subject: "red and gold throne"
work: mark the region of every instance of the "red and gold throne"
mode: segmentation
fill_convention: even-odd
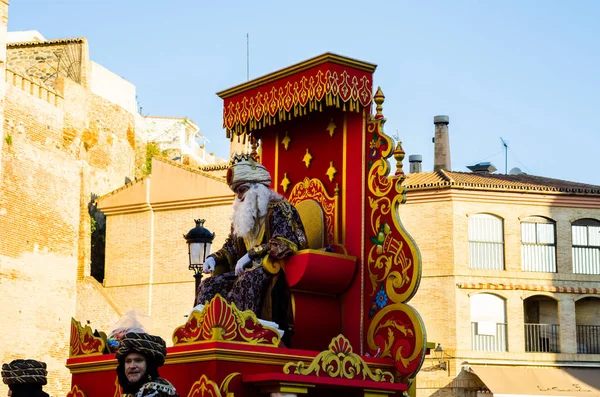
[[[402,147],[383,132],[383,92],[373,90],[372,81],[376,65],[328,53],[218,93],[224,101],[224,126],[230,139],[251,141],[253,154],[272,173],[273,189],[287,198],[299,211],[309,238],[309,249],[301,251],[283,263],[274,263],[277,269],[282,268],[292,292],[295,330],[291,348],[282,347],[278,331],[261,324],[253,313],[241,311],[218,296],[175,330],[161,375],[173,382],[181,396],[256,396],[277,393],[320,395],[402,395],[420,368],[425,354],[425,330],[419,315],[408,303],[417,291],[421,272],[421,260],[416,244],[401,225],[399,208],[405,199],[402,165],[404,154]],[[101,355],[104,347],[91,335],[91,331],[74,322],[71,339],[72,355],[67,364],[73,374],[73,387],[89,396],[119,396],[114,355]],[[392,176],[389,162],[393,155],[396,167]]]

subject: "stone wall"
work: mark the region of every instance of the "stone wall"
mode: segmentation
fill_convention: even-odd
[[[54,87],[57,79],[61,77],[68,78],[79,84],[87,85],[89,69],[87,51],[87,43],[85,39],[65,39],[41,42],[11,43],[7,44],[7,67],[47,87]]]
[[[70,80],[59,78],[54,81],[54,88],[46,87],[12,71],[7,74],[1,162],[0,197],[0,298],[4,303],[0,309],[5,331],[0,336],[0,344],[6,347],[0,352],[0,361],[5,362],[18,357],[29,357],[47,361],[49,368],[49,384],[46,389],[53,395],[64,395],[70,388],[70,375],[64,364],[68,354],[70,319],[75,317],[98,328],[111,327],[122,312],[89,276],[90,240],[90,219],[87,206],[94,195],[101,195],[122,186],[126,179],[135,177],[135,139],[134,116],[105,100],[92,94],[82,86]],[[0,385],[0,394],[6,392],[4,385]]]

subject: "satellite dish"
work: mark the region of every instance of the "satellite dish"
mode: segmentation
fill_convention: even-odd
[[[513,167],[509,172],[510,175],[519,175],[524,174],[522,170],[520,168],[516,167]]]

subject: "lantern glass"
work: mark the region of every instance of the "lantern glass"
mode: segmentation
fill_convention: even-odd
[[[190,265],[194,266],[198,266],[203,265],[206,259],[206,256],[210,254],[211,242],[194,242],[189,244]]]

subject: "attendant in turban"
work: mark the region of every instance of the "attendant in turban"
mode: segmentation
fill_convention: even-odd
[[[297,211],[285,198],[269,188],[272,180],[268,170],[249,155],[235,155],[227,174],[227,183],[235,194],[232,219],[231,231],[223,247],[206,259],[203,270],[206,274],[213,272],[213,276],[203,280],[197,293],[196,304],[204,304],[209,301],[217,294],[236,304],[239,310],[252,310],[260,319],[276,322],[285,333],[283,340],[289,347],[289,339],[293,331],[293,320],[291,306],[291,295],[285,279],[285,274],[276,267],[268,264],[289,257],[298,251],[308,247],[304,227]]]
[[[11,362],[7,364],[3,364],[1,374],[3,382],[8,385],[9,389],[8,396],[17,397],[49,397],[49,395],[43,391],[42,387],[47,384],[47,372],[45,363],[34,360],[26,359],[27,360],[19,359]]]
[[[168,381],[160,377],[157,369],[164,364],[166,353],[166,343],[162,338],[144,333],[134,333],[130,332],[125,334],[121,340],[116,355],[118,362],[117,373],[119,382],[123,390],[122,397],[168,397],[179,397],[173,385]]]

